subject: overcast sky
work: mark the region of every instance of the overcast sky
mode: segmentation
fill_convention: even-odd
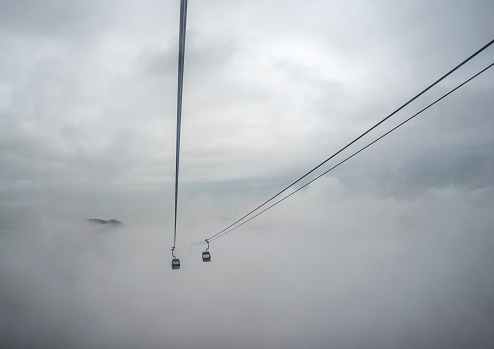
[[[170,270],[173,225],[179,1],[0,0],[0,346],[12,348],[327,348],[494,348],[494,116],[494,68],[351,160],[256,219],[211,244],[212,263],[201,263],[201,248],[190,245],[220,231],[348,143],[494,38],[494,2],[486,0],[349,1],[213,0],[189,1],[185,61],[177,253],[183,265],[179,272]],[[494,46],[490,48],[325,167],[323,172],[494,61]],[[111,231],[85,225],[87,218],[117,219],[128,225],[126,229]]]

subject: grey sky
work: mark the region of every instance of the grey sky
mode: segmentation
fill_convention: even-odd
[[[200,259],[201,249],[189,245],[221,230],[346,144],[493,38],[492,1],[235,1],[189,1],[182,126],[182,149],[177,252],[183,269],[172,273],[170,263],[172,239],[179,1],[1,1],[0,13],[0,346],[16,347],[145,348],[302,348],[486,348],[494,346],[494,279],[492,275],[494,236],[494,117],[494,70],[486,73],[394,133],[274,209],[211,245],[212,262],[204,266]],[[488,50],[362,141],[361,147],[494,61],[494,47]],[[119,219],[129,226],[124,231],[100,231],[80,223],[86,218]],[[335,161],[359,148],[357,144]]]

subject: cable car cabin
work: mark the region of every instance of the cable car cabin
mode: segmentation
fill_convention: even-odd
[[[178,258],[174,258],[172,261],[172,269],[180,269],[180,260]]]
[[[202,256],[203,262],[209,262],[211,261],[211,257],[209,252],[207,251],[206,251],[202,253]]]

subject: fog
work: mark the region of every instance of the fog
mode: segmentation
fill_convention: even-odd
[[[156,225],[143,225],[112,229],[95,227],[80,221],[69,222],[46,219],[28,219],[19,227],[2,229],[1,262],[1,338],[4,347],[78,347],[82,348],[115,347],[272,347],[315,348],[323,346],[366,348],[422,347],[487,348],[494,343],[494,303],[492,297],[494,279],[490,271],[494,258],[492,252],[494,218],[491,213],[475,206],[480,192],[473,193],[451,188],[429,191],[412,201],[350,197],[334,177],[320,183],[319,191],[304,191],[297,200],[275,209],[272,214],[211,244],[212,263],[202,263],[200,247],[188,247],[180,251],[182,266],[178,272],[170,269],[169,232]],[[200,226],[182,229],[182,237],[199,240]]]
[[[5,1],[0,1],[0,285],[0,347],[11,348],[439,348],[494,348],[494,253],[494,128],[493,71],[489,70],[406,125],[262,215],[210,244],[212,263],[203,263],[200,254],[206,246],[191,245],[219,232],[348,143],[492,39],[492,1],[318,1],[189,1],[183,101],[181,158],[176,253],[181,261],[181,270],[172,270],[176,95],[179,1]],[[322,173],[493,62],[492,46],[372,133],[309,176],[307,181]],[[117,219],[127,225],[123,228],[89,225],[87,219]]]

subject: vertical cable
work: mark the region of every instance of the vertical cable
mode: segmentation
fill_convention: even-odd
[[[180,16],[179,39],[178,75],[177,107],[177,123],[176,146],[176,156],[175,191],[175,203],[174,226],[174,239],[172,251],[174,250],[176,245],[177,217],[178,189],[179,166],[180,144],[181,123],[182,101],[183,84],[184,62],[185,42],[187,7],[187,0],[181,0],[180,5]]]

